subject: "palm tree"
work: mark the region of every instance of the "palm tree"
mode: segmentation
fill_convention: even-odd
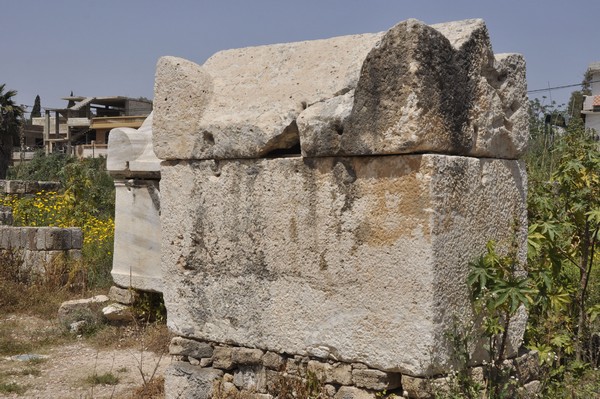
[[[13,98],[18,92],[14,90],[7,90],[5,93],[5,84],[0,84],[0,179],[6,178],[6,174],[11,161],[14,142],[15,138],[18,138],[24,112],[23,108],[15,104]]]

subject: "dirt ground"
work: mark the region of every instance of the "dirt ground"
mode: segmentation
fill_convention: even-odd
[[[135,390],[144,385],[140,369],[142,368],[147,382],[154,373],[154,378],[159,381],[171,360],[167,354],[160,355],[143,347],[144,339],[139,337],[123,337],[114,331],[91,339],[66,333],[54,322],[20,314],[18,315],[0,315],[0,327],[5,332],[4,345],[10,349],[11,342],[14,342],[14,349],[25,354],[41,355],[43,358],[36,360],[18,360],[13,356],[0,356],[0,389],[0,398],[30,398],[51,399],[62,398],[66,399],[99,398],[129,398],[142,396],[134,394]],[[94,375],[101,376],[108,373],[119,380],[115,385],[92,384],[91,380]],[[10,392],[12,387],[25,392],[20,393]],[[13,335],[6,338],[7,332]],[[103,340],[112,342],[98,342]]]

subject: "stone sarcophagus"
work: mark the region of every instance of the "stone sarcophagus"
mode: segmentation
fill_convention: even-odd
[[[517,54],[493,55],[485,23],[477,19],[431,26],[409,19],[382,33],[223,51],[200,65],[170,56],[159,59],[156,73],[152,145],[161,163],[161,259],[169,327],[182,338],[219,348],[226,344],[289,357],[297,356],[368,367],[383,372],[422,377],[447,371],[450,353],[445,337],[457,317],[465,321],[473,316],[466,282],[469,262],[482,254],[488,241],[517,242],[522,262],[526,254],[526,173],[520,158],[528,142],[524,59]],[[525,315],[512,321],[508,353],[515,354],[523,335]],[[166,386],[176,398],[190,388],[172,382],[190,373],[174,367]],[[197,369],[213,364],[210,375],[221,376],[216,360],[205,354]],[[263,392],[268,389],[256,382],[253,389]]]

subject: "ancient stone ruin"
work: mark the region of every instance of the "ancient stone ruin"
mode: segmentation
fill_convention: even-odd
[[[170,329],[177,335],[169,349],[176,359],[166,377],[167,398],[209,398],[216,387],[251,392],[266,399],[281,380],[317,376],[332,398],[373,398],[381,390],[419,398],[423,378],[445,374],[452,363],[447,335],[456,320],[467,322],[473,318],[466,281],[469,262],[484,252],[487,241],[494,240],[504,249],[516,243],[521,262],[526,259],[526,177],[524,164],[518,160],[526,148],[528,134],[524,59],[518,54],[493,55],[485,23],[477,19],[429,26],[409,19],[382,33],[221,51],[200,65],[174,57],[161,58],[157,66],[152,130],[154,151],[160,160],[160,225],[162,285]],[[527,319],[523,312],[511,322],[508,356],[516,356]],[[473,366],[481,364],[486,352],[474,347]]]

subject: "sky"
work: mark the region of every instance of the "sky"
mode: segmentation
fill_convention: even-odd
[[[18,91],[16,103],[32,106],[36,95],[40,95],[42,107],[57,108],[67,106],[61,98],[73,93],[81,96],[123,96],[152,98],[156,62],[162,56],[169,55],[181,57],[201,64],[215,52],[226,49],[277,43],[325,38],[351,34],[383,31],[408,18],[415,18],[429,24],[472,18],[482,18],[486,21],[495,53],[515,52],[523,54],[527,62],[528,89],[533,90],[580,83],[589,63],[600,60],[600,45],[598,39],[600,16],[600,0],[495,1],[481,0],[362,0],[294,0],[169,0],[78,0],[0,0],[0,84]],[[566,103],[574,87],[529,94],[547,104],[554,100],[558,104]]]

